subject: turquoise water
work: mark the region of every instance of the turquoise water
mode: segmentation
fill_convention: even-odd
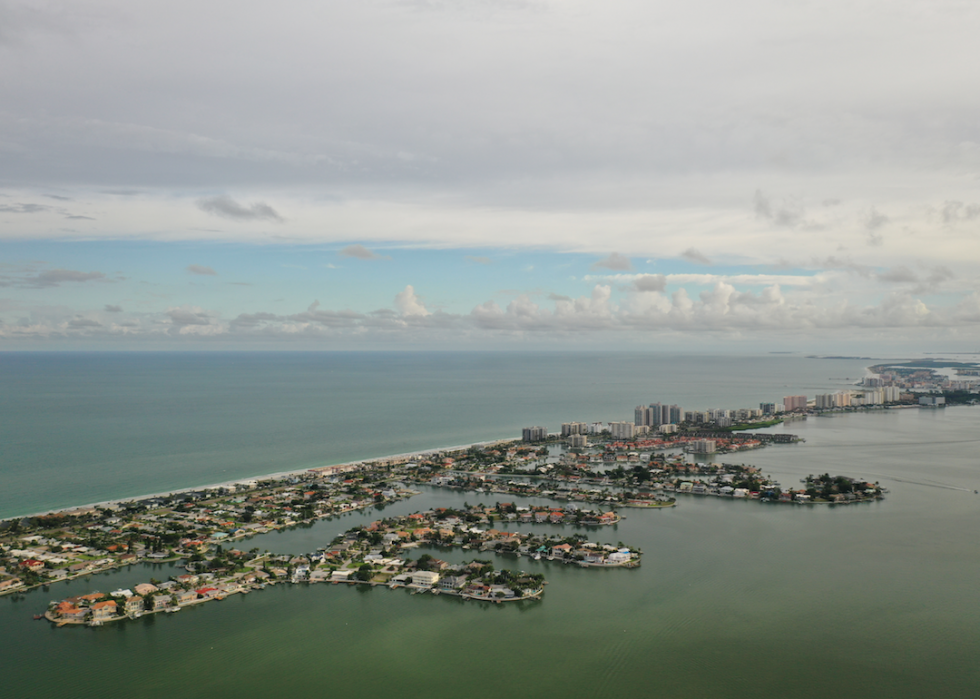
[[[681,404],[684,408],[757,407],[760,402],[780,402],[785,394],[824,392],[846,385],[840,377],[861,378],[866,361],[822,360],[776,355],[765,357],[704,357],[603,353],[425,353],[90,353],[55,354],[0,353],[0,518],[334,463],[520,435],[521,427],[540,424],[557,431],[562,421],[632,420],[634,405],[658,401]]]
[[[591,532],[592,539],[627,542],[644,550],[643,566],[635,570],[583,570],[539,560],[497,558],[495,563],[543,572],[551,582],[541,602],[491,606],[384,589],[360,590],[330,585],[278,587],[166,615],[100,628],[56,628],[29,618],[50,600],[91,589],[108,590],[162,573],[146,566],[0,600],[1,695],[15,699],[157,697],[378,694],[409,698],[530,696],[605,697],[649,696],[747,698],[822,697],[975,697],[980,683],[980,605],[976,602],[980,569],[980,465],[980,407],[939,410],[898,410],[798,422],[786,427],[808,441],[745,453],[739,460],[760,465],[788,487],[809,473],[844,472],[879,481],[891,490],[885,501],[851,506],[789,506],[689,497],[667,511],[626,510],[623,523]],[[284,551],[324,545],[336,532],[383,515],[371,510],[302,529],[254,538],[251,545]],[[386,514],[498,497],[425,488],[422,495],[382,511]]]

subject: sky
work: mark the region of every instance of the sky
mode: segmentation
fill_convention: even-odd
[[[291,349],[597,349],[843,353],[977,351],[980,346],[980,224],[980,4],[965,0],[686,0],[368,0],[159,2],[0,0],[0,350]]]

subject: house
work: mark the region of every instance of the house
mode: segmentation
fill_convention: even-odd
[[[110,619],[116,616],[117,604],[115,601],[110,600],[108,601],[100,602],[96,603],[91,606],[93,620],[100,621]]]
[[[620,549],[619,551],[609,554],[606,561],[610,564],[622,564],[628,562],[631,557],[630,551],[627,549]]]
[[[605,557],[604,553],[597,551],[589,551],[584,553],[584,561],[591,564],[601,564],[605,562]]]
[[[572,551],[572,547],[568,544],[562,544],[554,546],[551,550],[552,555],[562,557],[566,556]]]
[[[434,585],[438,582],[440,577],[438,573],[431,571],[416,571],[412,573],[412,580],[413,584],[423,587],[430,587]]]
[[[133,615],[142,611],[144,607],[144,601],[142,597],[134,595],[126,599],[124,607],[124,610],[127,615]]]
[[[438,588],[444,590],[453,590],[461,588],[466,583],[467,577],[464,575],[450,575],[442,578],[438,581]]]
[[[69,605],[63,608],[59,608],[62,618],[69,621],[75,621],[77,622],[84,621],[88,613],[88,609],[79,607],[73,605]]]

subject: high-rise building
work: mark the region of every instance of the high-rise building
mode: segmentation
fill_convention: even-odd
[[[649,413],[644,412],[644,419],[650,421],[643,423],[655,427],[664,424],[678,424],[684,420],[684,414],[682,408],[677,405],[666,405],[658,402],[648,405]],[[635,410],[635,414],[639,415],[640,407]]]
[[[651,407],[647,406],[636,406],[634,413],[634,425],[639,426],[653,426],[653,411]]]
[[[611,436],[616,439],[632,439],[635,434],[635,425],[628,422],[610,422],[608,425]]]
[[[786,396],[783,403],[785,411],[790,412],[796,410],[805,410],[807,406],[807,397],[804,395],[799,395],[795,396]]]
[[[533,442],[545,440],[548,436],[547,428],[538,426],[528,427],[522,429],[522,437],[524,442]]]
[[[763,415],[771,415],[775,414],[776,410],[776,403],[760,403],[759,407]]]
[[[570,423],[563,423],[561,429],[561,437],[567,437],[573,434],[586,434],[588,430],[588,427],[586,423],[576,422]]]
[[[704,454],[716,453],[716,441],[709,439],[699,439],[691,443],[691,450],[693,453]]]
[[[587,436],[585,434],[573,433],[568,436],[568,443],[571,448],[584,448],[588,446]]]

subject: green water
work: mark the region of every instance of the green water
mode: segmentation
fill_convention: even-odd
[[[669,511],[628,510],[621,525],[592,532],[593,538],[639,545],[646,554],[637,570],[586,570],[540,561],[498,558],[499,562],[545,573],[551,582],[542,602],[492,606],[383,589],[360,590],[330,585],[278,587],[166,615],[100,628],[56,628],[29,618],[49,600],[90,588],[106,590],[160,573],[137,569],[31,593],[18,600],[0,599],[0,695],[13,698],[83,697],[259,697],[263,696],[530,697],[976,697],[980,686],[980,604],[980,495],[979,408],[950,408],[943,411],[910,410],[812,420],[787,427],[808,442],[746,453],[744,461],[761,465],[789,488],[810,472],[845,472],[880,481],[892,491],[884,502],[851,506],[784,506],[688,497]],[[336,532],[380,514],[371,512],[255,540],[254,545],[326,543]],[[400,511],[480,499],[476,494],[430,490],[396,508]]]

